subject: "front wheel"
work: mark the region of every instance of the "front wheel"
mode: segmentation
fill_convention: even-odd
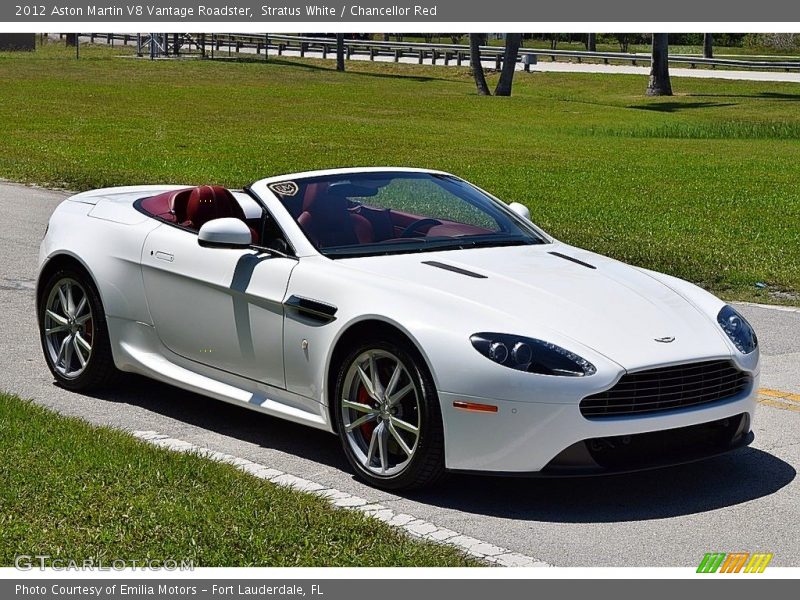
[[[82,273],[72,269],[59,269],[48,278],[43,287],[38,311],[41,342],[47,364],[56,380],[61,386],[73,390],[87,391],[105,386],[118,374],[113,362],[104,311],[99,295],[90,279]]]
[[[423,361],[409,345],[400,340],[372,340],[359,345],[342,361],[335,389],[334,400],[337,404],[335,414],[338,433],[348,460],[359,476],[374,486],[386,489],[409,489],[432,484],[444,472],[443,431],[441,413],[433,381]]]

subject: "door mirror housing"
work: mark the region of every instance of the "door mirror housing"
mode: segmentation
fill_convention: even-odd
[[[229,217],[214,219],[209,221],[200,228],[198,236],[198,241],[199,245],[204,247],[225,248],[235,248],[239,249],[248,248],[252,243],[252,233],[250,229],[244,222],[239,219]]]
[[[531,220],[530,213],[529,209],[524,205],[520,203],[516,202],[509,203],[509,208],[515,213],[519,216],[529,221]]]

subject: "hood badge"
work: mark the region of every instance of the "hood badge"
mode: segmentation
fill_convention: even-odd
[[[656,338],[653,340],[659,343],[672,343],[677,338],[670,336],[665,336],[667,337]]]

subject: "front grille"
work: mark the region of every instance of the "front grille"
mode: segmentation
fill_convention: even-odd
[[[624,375],[616,385],[609,390],[583,398],[580,407],[582,415],[588,418],[597,418],[644,414],[665,411],[715,402],[736,396],[746,389],[750,381],[749,376],[727,360],[716,360],[647,370]]]

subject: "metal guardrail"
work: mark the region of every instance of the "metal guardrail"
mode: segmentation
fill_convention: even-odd
[[[191,34],[189,45],[195,44],[195,50],[205,56],[226,50],[230,53],[238,53],[247,48],[259,55],[266,48],[274,50],[280,55],[287,51],[297,52],[301,57],[310,52],[319,52],[325,58],[336,53],[336,40],[332,37],[316,37],[269,34],[221,33],[217,34]],[[347,59],[357,55],[368,56],[372,60],[381,57],[391,57],[396,63],[405,58],[414,58],[422,65],[427,59],[433,64],[450,64],[452,60],[458,65],[469,62],[470,50],[469,45],[415,42],[403,42],[345,39],[345,54]],[[650,64],[650,54],[520,48],[518,60],[527,67],[543,58],[552,60],[569,59],[581,62],[585,60],[607,64],[614,62]],[[669,63],[688,65],[693,68],[703,66],[761,70],[800,70],[800,61],[786,61],[723,59],[684,55],[669,55]],[[79,35],[107,43],[119,40],[126,44],[137,41],[137,34],[99,33]],[[494,60],[496,69],[501,68],[505,48],[498,46],[480,46],[481,60]]]

